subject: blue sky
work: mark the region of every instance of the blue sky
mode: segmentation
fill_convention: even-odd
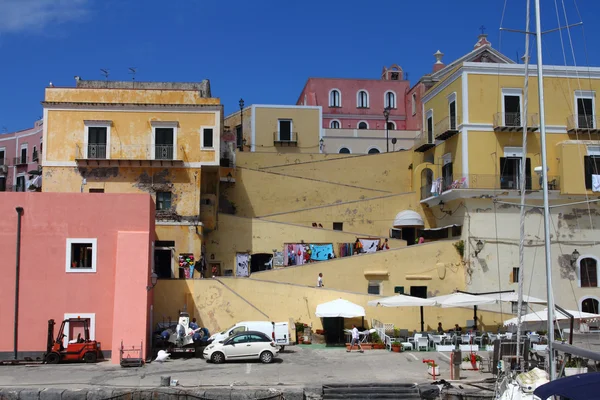
[[[127,67],[137,67],[136,80],[163,81],[198,81],[210,78],[213,96],[222,98],[226,114],[236,111],[239,98],[243,97],[246,102],[294,104],[308,76],[378,78],[383,65],[399,64],[408,72],[411,83],[430,71],[434,59],[432,55],[438,49],[445,53],[444,61],[449,62],[471,50],[483,24],[494,47],[513,59],[524,52],[524,35],[499,31],[505,0],[415,1],[305,0],[300,2],[220,0],[0,0],[0,132],[27,128],[42,114],[43,88],[51,81],[57,86],[73,86],[75,74],[85,79],[101,79],[100,68],[110,69],[110,80],[131,80]],[[593,19],[600,14],[600,0],[580,0],[576,3],[582,15],[589,54],[586,61],[582,29],[578,27],[571,30],[577,64],[600,66],[600,54],[596,51],[600,28]],[[542,26],[547,30],[557,26],[555,2],[564,21],[563,2],[570,24],[579,21],[574,0],[542,0]],[[507,0],[503,27],[523,29],[525,22],[525,5],[523,0]],[[544,64],[564,64],[559,34],[544,35]],[[565,34],[569,66],[573,63],[568,38]]]

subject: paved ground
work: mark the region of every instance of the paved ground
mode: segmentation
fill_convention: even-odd
[[[421,383],[432,380],[422,359],[435,359],[440,367],[442,378],[449,379],[449,357],[448,353],[428,352],[413,352],[393,353],[383,350],[347,353],[344,348],[312,348],[308,346],[291,346],[272,363],[267,365],[256,362],[237,362],[215,365],[207,362],[203,359],[186,359],[171,360],[163,364],[151,363],[141,368],[125,368],[105,362],[94,364],[76,364],[13,366],[0,366],[0,387],[35,387],[79,389],[94,387],[138,387],[147,388],[160,386],[160,377],[166,375],[178,380],[182,387],[213,386],[221,387],[238,386],[273,386],[284,385],[310,387],[315,387],[326,383],[407,382]],[[462,371],[462,378],[473,379],[489,378],[492,374],[473,371]],[[480,353],[483,357],[488,354]]]

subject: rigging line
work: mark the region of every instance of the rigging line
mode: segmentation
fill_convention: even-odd
[[[534,252],[532,264],[531,273],[528,290],[528,294],[531,295],[531,289],[533,282],[533,276],[536,264],[537,252],[538,248],[537,245],[534,249]],[[543,220],[541,217],[538,226],[537,237],[539,237]]]
[[[500,257],[499,244],[497,240],[498,240],[498,228],[497,213],[496,204],[494,203],[495,234],[496,240],[496,248],[498,279],[498,292],[502,292],[501,276],[500,267],[501,269]],[[501,318],[502,322],[504,320],[503,313],[503,306],[504,305],[500,304],[500,310]]]
[[[520,231],[519,254],[518,287],[517,330],[517,338],[516,359],[520,359],[521,324],[523,296],[524,262],[525,213],[526,187],[526,171],[527,149],[527,138],[528,134],[527,129],[529,86],[529,45],[530,47],[529,35],[525,35],[525,66],[524,89],[524,104],[522,112],[523,116],[523,122],[522,120],[523,130],[522,151],[520,171],[521,206],[520,207]],[[529,31],[530,23],[530,11],[531,1],[527,0],[526,13],[526,31]]]

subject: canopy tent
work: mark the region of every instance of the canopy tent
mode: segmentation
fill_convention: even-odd
[[[542,311],[537,312],[533,312],[522,316],[521,319],[522,323],[529,322],[542,322],[547,321],[547,308]],[[600,315],[582,312],[581,311],[565,310],[565,312],[571,314],[575,320],[587,319],[585,320],[596,320],[600,319]],[[555,320],[566,320],[570,319],[570,317],[558,309],[555,309]],[[517,317],[504,321],[504,326],[513,325],[517,325]]]
[[[394,227],[405,227],[424,226],[424,222],[420,214],[414,211],[410,210],[405,210],[398,213],[395,218],[393,224]]]
[[[400,294],[398,295],[392,296],[375,300],[369,301],[367,305],[371,306],[396,307],[428,306],[433,306],[434,304],[430,299],[422,298]]]
[[[488,298],[493,298],[498,301],[507,302],[518,302],[518,294],[515,292],[510,292],[508,293],[503,293],[485,294],[484,296]],[[523,295],[523,302],[533,304],[547,304],[547,301],[545,300],[533,297],[534,296]]]
[[[486,304],[494,304],[498,300],[485,296],[481,296],[458,292],[454,293],[430,298],[427,299],[434,302],[434,305],[439,306],[443,308],[460,307],[468,307],[481,305]]]
[[[346,318],[365,317],[365,310],[363,307],[343,299],[339,299],[318,305],[316,309],[316,316],[322,318],[339,317]]]

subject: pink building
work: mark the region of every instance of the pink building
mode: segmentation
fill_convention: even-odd
[[[154,222],[155,206],[149,194],[40,193],[2,193],[0,197],[0,247],[2,253],[0,268],[3,277],[0,284],[0,359],[12,359],[14,350],[13,331],[15,324],[16,260],[19,212],[15,208],[21,207],[20,263],[18,305],[18,336],[17,345],[18,357],[40,357],[46,350],[47,320],[53,319],[58,323],[54,334],[63,319],[79,317],[89,319],[91,339],[100,340],[105,358],[112,358],[113,363],[118,363],[121,340],[126,345],[139,347],[142,341],[146,350],[149,338],[150,308],[153,291],[150,287],[152,241],[154,240]],[[69,331],[68,338],[73,338],[75,332]]]
[[[38,160],[41,160],[43,129],[43,119],[35,122],[34,127],[24,130],[0,135],[0,191],[26,191],[30,185],[30,181],[36,177],[28,172],[38,170]]]
[[[405,96],[410,87],[409,82],[403,79],[403,70],[397,64],[389,68],[384,67],[380,79],[309,78],[304,87],[296,104],[300,105],[323,106],[323,127],[335,129],[386,129],[383,110],[389,107],[389,130],[406,130],[406,107]]]

